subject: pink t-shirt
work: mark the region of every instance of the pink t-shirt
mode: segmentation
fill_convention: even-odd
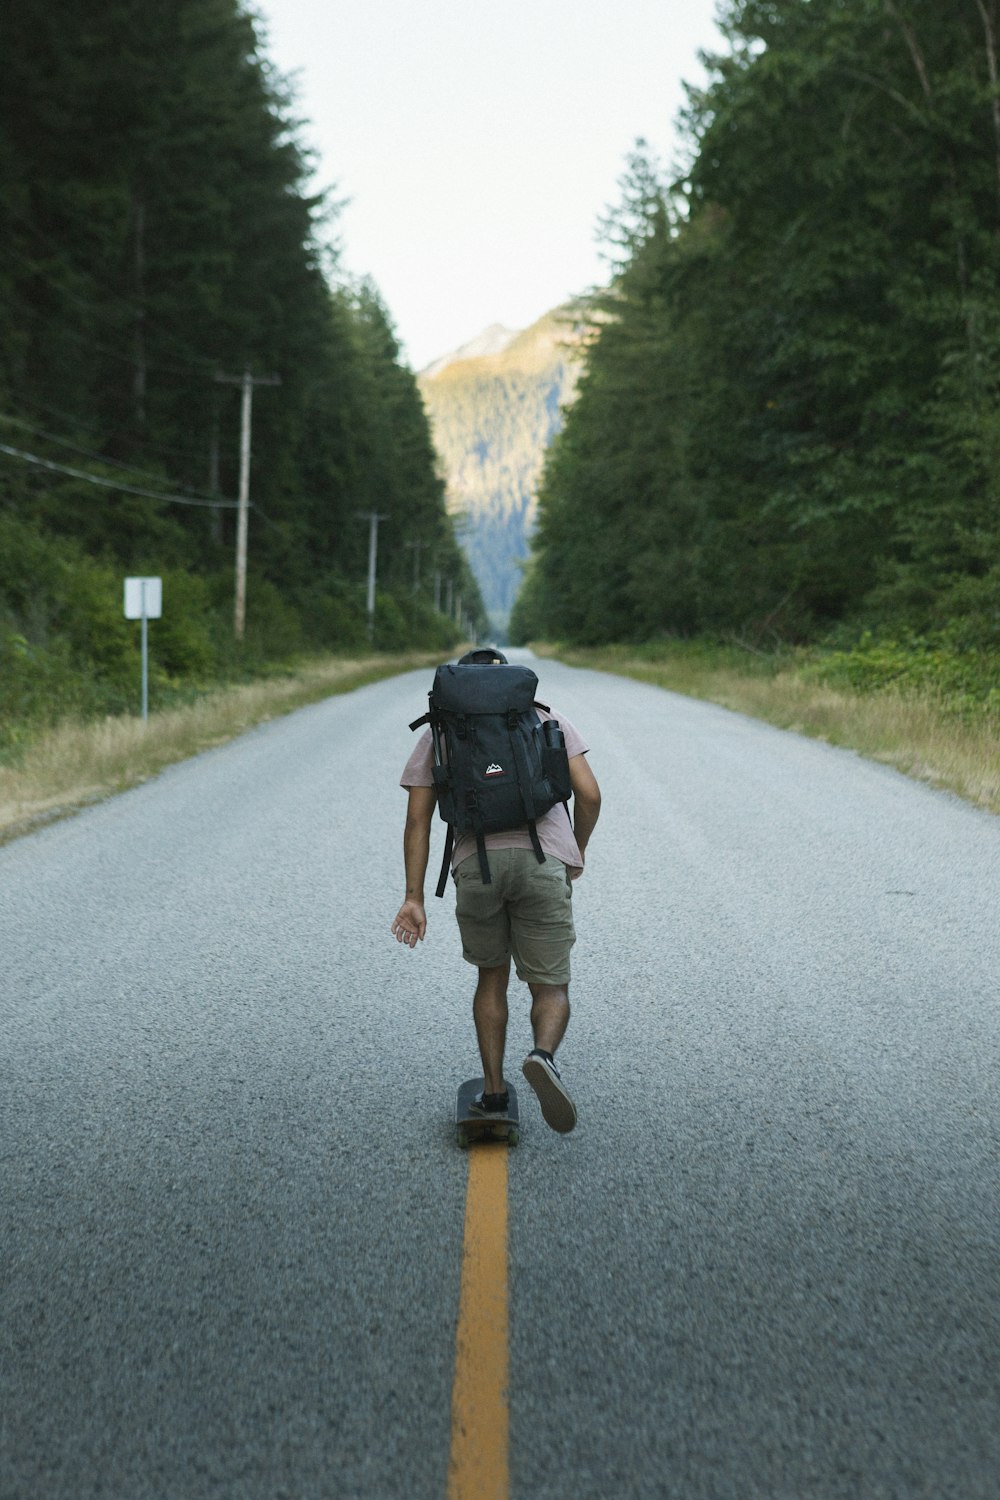
[[[536,821],[536,831],[543,851],[563,862],[574,876],[583,871],[583,857],[573,833],[571,821],[563,804],[558,804]],[[433,786],[433,744],[430,730],[426,729],[418,741],[403,770],[400,785],[405,789],[415,786]],[[563,732],[568,758],[587,753],[588,747],[575,727],[562,715],[542,709],[536,709],[540,721],[555,719]],[[526,826],[518,829],[485,835],[486,849],[519,848],[533,848],[528,830]],[[464,835],[456,840],[452,858],[452,867],[456,868],[463,860],[476,853],[476,841],[474,835]]]

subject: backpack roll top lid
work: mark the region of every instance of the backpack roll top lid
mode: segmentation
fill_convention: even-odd
[[[534,705],[538,681],[536,674],[528,667],[517,664],[445,664],[437,668],[430,696],[431,709],[457,715],[528,712]]]

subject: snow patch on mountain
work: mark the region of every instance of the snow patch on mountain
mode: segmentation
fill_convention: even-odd
[[[436,359],[419,373],[421,378],[432,378],[453,363],[464,360],[489,356],[502,353],[518,335],[521,330],[511,330],[500,324],[492,324],[477,336],[457,349]]]

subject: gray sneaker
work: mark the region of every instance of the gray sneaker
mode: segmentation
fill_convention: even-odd
[[[536,1050],[530,1053],[522,1065],[522,1072],[538,1098],[544,1119],[550,1127],[560,1133],[567,1133],[573,1130],[577,1120],[576,1108],[554,1064],[545,1056]]]

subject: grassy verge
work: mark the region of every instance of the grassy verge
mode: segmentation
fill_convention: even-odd
[[[1000,814],[1000,695],[987,679],[974,677],[969,666],[951,658],[931,671],[926,654],[897,655],[897,671],[877,674],[867,666],[873,655],[807,652],[768,657],[732,648],[677,642],[653,647],[569,649],[535,645],[538,654],[557,656],[568,664],[625,675],[756,717],[786,729],[855,750],[915,778],[952,791],[978,806]],[[852,686],[852,672],[866,685]]]
[[[334,657],[311,659],[295,666],[286,674],[213,690],[189,703],[152,714],[146,724],[136,716],[113,716],[90,722],[69,720],[41,732],[20,750],[16,765],[0,765],[0,843],[145,781],[170,764],[230,740],[251,727],[305,705],[411,669],[437,663],[441,655],[413,654],[348,658]]]

